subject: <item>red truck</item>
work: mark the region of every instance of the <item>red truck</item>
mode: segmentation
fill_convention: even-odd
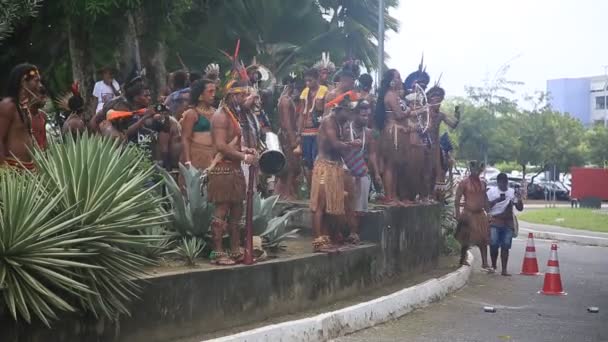
[[[607,202],[608,198],[608,169],[600,168],[589,168],[575,167],[570,169],[572,177],[571,184],[571,198],[575,198],[580,200],[584,198],[595,197]]]

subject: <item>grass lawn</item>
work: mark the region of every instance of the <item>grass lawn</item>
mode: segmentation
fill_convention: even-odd
[[[593,209],[550,208],[545,209],[526,210],[517,217],[526,222],[560,226],[569,228],[578,229],[608,233],[608,214],[600,213]]]

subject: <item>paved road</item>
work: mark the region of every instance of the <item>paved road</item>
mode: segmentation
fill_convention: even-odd
[[[542,287],[543,277],[527,277],[516,275],[509,277],[484,273],[479,270],[479,256],[477,252],[475,270],[467,287],[440,302],[414,312],[398,320],[334,340],[341,342],[372,342],[407,341],[419,342],[500,341],[544,341],[585,342],[608,341],[608,248],[584,246],[560,243],[558,251],[563,284],[569,295],[563,297],[541,296],[536,292]],[[514,242],[510,271],[515,274],[521,268],[525,241],[517,238]],[[550,242],[536,240],[537,255],[541,272],[545,267],[550,251]],[[497,313],[483,313],[484,305],[491,305],[497,308]],[[586,312],[588,306],[600,307],[600,312],[595,314]]]

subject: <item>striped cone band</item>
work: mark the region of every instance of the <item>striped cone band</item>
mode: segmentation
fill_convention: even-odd
[[[557,252],[557,244],[551,244],[551,250],[550,257],[547,263],[547,269],[545,275],[543,287],[540,292],[545,295],[567,295],[563,289],[562,285]]]
[[[536,275],[540,275],[539,271],[538,264],[536,257],[535,250],[533,235],[532,233],[528,233],[528,240],[526,245],[525,254],[522,265],[522,270],[520,274],[529,276]]]

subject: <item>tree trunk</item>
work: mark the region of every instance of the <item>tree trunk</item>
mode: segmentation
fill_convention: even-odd
[[[126,15],[127,23],[124,30],[123,39],[120,49],[120,51],[117,55],[117,67],[119,71],[119,75],[117,75],[118,80],[123,84],[133,78],[138,70],[138,63],[141,64],[138,60],[139,52],[139,43],[133,43],[139,41],[135,22],[132,11],[128,11]]]
[[[146,62],[148,72],[147,74],[150,85],[154,94],[156,94],[157,98],[160,93],[161,89],[165,88],[166,82],[166,75],[167,73],[165,65],[167,58],[167,47],[164,41],[161,40],[156,43],[156,48],[152,52],[148,54],[151,58]]]
[[[94,82],[93,76],[95,72],[90,53],[89,42],[90,37],[88,31],[82,28],[86,25],[81,25],[79,18],[70,18],[68,21],[68,32],[69,50],[71,63],[72,75],[73,80],[80,82],[80,91],[83,98],[87,104],[91,105],[92,103],[91,99]],[[91,113],[94,111],[89,111],[87,112]]]

